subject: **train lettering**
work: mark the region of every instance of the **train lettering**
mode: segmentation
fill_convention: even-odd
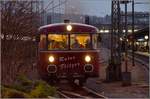
[[[61,62],[74,60],[77,58],[74,56],[70,56],[72,57],[69,56],[67,57],[59,57],[59,61]]]
[[[62,69],[72,68],[76,68],[80,66],[80,63],[72,63],[68,64],[61,64],[58,66]]]

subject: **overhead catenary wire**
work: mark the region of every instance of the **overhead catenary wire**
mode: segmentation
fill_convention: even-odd
[[[40,13],[43,13],[47,10],[45,9],[49,9],[48,8],[52,3],[53,5],[54,0],[53,0],[51,1],[50,1],[44,9],[41,9]]]
[[[63,1],[64,2],[59,2],[59,4],[55,5],[54,5],[50,8],[48,10],[48,7],[52,4],[54,4],[54,0],[50,2],[49,3],[40,13],[49,12],[47,11],[52,10],[56,8],[57,7],[59,7],[67,2],[67,0]]]
[[[51,4],[52,4],[54,0],[52,0],[52,1],[48,3],[46,7],[43,9],[46,10],[50,5]]]
[[[150,4],[150,2],[136,2],[133,4],[145,4],[143,5],[147,4]]]
[[[51,8],[50,7],[47,11],[51,10],[64,4],[68,1],[66,0],[62,2],[60,2],[60,3],[56,5]]]
[[[53,9],[57,7],[59,7],[67,2],[67,0],[66,0],[62,2],[58,2],[60,3],[48,9],[49,5],[52,4],[53,4],[54,0],[53,0],[50,2],[49,3],[41,12],[42,13],[44,13],[44,11],[48,11]],[[147,5],[145,4],[150,4],[150,2],[135,2],[135,4],[142,4]]]

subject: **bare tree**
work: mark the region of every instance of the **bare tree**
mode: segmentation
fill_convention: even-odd
[[[2,83],[10,83],[14,80],[17,73],[20,72],[26,72],[33,66],[29,66],[32,60],[35,56],[36,50],[36,45],[34,41],[33,43],[33,39],[36,33],[38,28],[40,25],[40,14],[36,7],[38,6],[39,2],[34,0],[34,1],[28,0],[30,1],[22,1],[16,0],[14,1],[2,1],[0,2],[1,14],[1,28],[2,42],[1,46],[2,66]],[[23,39],[24,37],[27,37],[31,39],[27,41],[25,41]]]

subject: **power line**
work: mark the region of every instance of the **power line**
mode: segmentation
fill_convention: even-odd
[[[53,7],[48,9],[47,11],[51,10],[64,4],[68,1],[66,0],[63,2],[61,2],[57,5],[53,6]]]
[[[133,4],[150,4],[150,2],[136,2]]]
[[[49,7],[49,5],[53,3],[54,0],[52,0],[52,1],[48,3],[49,4],[45,7],[44,11],[45,10]]]
[[[48,9],[48,8],[50,5],[51,4],[55,1],[53,0],[52,1],[48,3],[46,7],[43,9],[42,10],[40,13],[44,13],[45,10]]]

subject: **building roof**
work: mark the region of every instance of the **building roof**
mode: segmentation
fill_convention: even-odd
[[[145,28],[139,30],[134,33],[134,37],[135,39],[144,38],[145,35],[149,35],[149,27],[145,27]],[[128,38],[131,38],[132,34],[132,33],[128,35]]]

